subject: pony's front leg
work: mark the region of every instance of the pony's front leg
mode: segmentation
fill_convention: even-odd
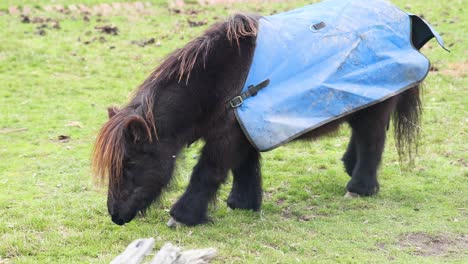
[[[172,208],[169,214],[178,222],[190,226],[201,224],[208,222],[207,212],[208,204],[215,196],[221,184],[226,180],[228,169],[229,169],[224,161],[224,155],[216,145],[217,144],[207,143],[203,148],[201,157],[197,164],[194,168],[191,177],[190,182],[185,192]]]

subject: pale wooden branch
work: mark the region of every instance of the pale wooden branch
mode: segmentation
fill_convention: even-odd
[[[150,264],[208,264],[211,260],[217,256],[217,252],[215,248],[197,249],[183,251],[179,248],[175,246],[170,243],[166,243],[156,255],[153,259]]]
[[[211,260],[217,256],[217,252],[215,248],[195,249],[184,251],[180,248],[170,243],[166,243],[156,254],[149,264],[208,264]],[[153,237],[148,239],[138,239],[134,241],[127,247],[125,251],[114,259],[110,264],[136,264],[140,263],[144,260],[145,256],[149,255],[154,245],[154,241]]]
[[[195,249],[184,251],[181,254],[179,258],[176,263],[177,264],[206,264],[208,263],[217,256],[217,252],[216,249],[212,248],[206,248],[204,249]]]
[[[6,129],[0,130],[0,134],[5,134],[12,133],[23,132],[28,130],[28,128],[19,128],[17,129]]]
[[[127,247],[125,251],[114,259],[110,264],[138,264],[150,253],[154,245],[154,241],[153,237],[148,239],[139,239],[135,240]]]
[[[166,243],[155,256],[152,260],[150,264],[171,264],[176,263],[176,262],[180,255],[180,248],[179,248],[175,246],[170,243]]]

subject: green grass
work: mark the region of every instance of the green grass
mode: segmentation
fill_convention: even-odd
[[[205,27],[188,27],[187,18],[198,20],[207,19],[209,24],[237,10],[268,14],[303,6],[307,1],[288,1],[284,3],[237,4],[226,8],[219,6],[203,7],[189,3],[186,9],[198,11],[195,15],[170,13],[164,1],[155,1],[150,9],[151,15],[92,16],[89,23],[79,17],[42,11],[48,1],[6,0],[0,2],[0,12],[14,4],[36,6],[42,10],[34,14],[59,19],[61,30],[47,29],[45,37],[35,34],[37,24],[21,23],[20,17],[0,14],[0,130],[26,128],[23,132],[0,134],[0,263],[57,263],[108,262],[137,237],[156,237],[156,248],[168,241],[187,248],[215,247],[220,251],[215,263],[436,263],[444,262],[463,263],[467,258],[468,139],[467,119],[468,91],[466,74],[467,24],[463,1],[440,1],[436,0],[394,1],[401,7],[425,16],[443,35],[452,53],[445,52],[433,41],[423,50],[438,70],[429,74],[424,89],[424,113],[419,154],[412,169],[404,169],[400,166],[392,137],[388,141],[380,174],[381,191],[376,197],[347,200],[342,198],[348,178],[339,160],[346,146],[350,131],[346,126],[335,136],[312,142],[296,142],[263,154],[264,202],[261,213],[228,210],[225,202],[229,189],[229,183],[223,186],[210,212],[214,224],[190,228],[169,229],[165,225],[169,217],[168,210],[184,189],[201,143],[196,144],[185,152],[178,165],[177,180],[161,202],[144,218],[139,218],[122,227],[113,224],[107,214],[106,191],[93,185],[89,160],[93,142],[98,130],[106,119],[106,106],[125,104],[133,89],[138,86],[167,53],[184,44],[202,31]],[[415,233],[443,239],[447,250],[437,255],[423,254],[417,243],[403,243],[404,235]],[[102,35],[93,28],[100,24],[115,24],[121,33],[117,36]],[[139,48],[130,41],[153,37],[161,44]],[[82,42],[104,36],[107,42],[96,41],[86,45]],[[69,142],[57,140],[59,135],[71,136]],[[53,3],[67,4],[79,2],[66,0]],[[67,126],[76,120],[82,127]],[[91,5],[99,1],[80,0]]]

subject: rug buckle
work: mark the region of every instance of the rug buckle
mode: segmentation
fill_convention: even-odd
[[[240,96],[237,96],[230,100],[230,106],[233,108],[235,108],[241,105],[242,105],[243,101],[244,101],[243,97],[239,95]]]

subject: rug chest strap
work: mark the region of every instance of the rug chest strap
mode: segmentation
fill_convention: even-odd
[[[254,86],[255,85],[250,85],[247,90],[247,91],[237,96],[230,100],[230,106],[233,108],[235,108],[239,106],[243,103],[245,99],[255,96],[258,92],[259,91],[269,85],[270,81],[271,80],[267,79],[266,80]]]

